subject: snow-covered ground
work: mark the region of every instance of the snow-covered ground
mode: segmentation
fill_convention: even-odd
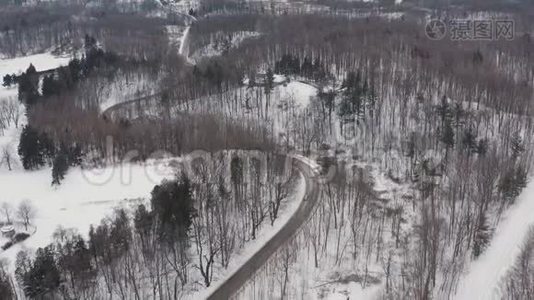
[[[506,274],[513,266],[517,257],[526,238],[530,227],[534,224],[534,181],[531,180],[513,206],[508,209],[496,230],[493,238],[489,246],[479,258],[471,264],[471,266],[464,278],[460,280],[459,288],[456,294],[456,299],[463,300],[470,300],[501,299],[501,292],[499,289],[499,284]]]
[[[173,178],[174,174],[173,170],[164,160],[140,165],[127,164],[122,166],[108,167],[104,169],[84,170],[78,167],[70,169],[62,184],[57,187],[51,186],[51,170],[47,168],[37,171],[31,172],[20,170],[9,172],[5,170],[0,170],[0,180],[1,184],[0,203],[9,203],[15,210],[19,203],[25,200],[29,200],[36,210],[36,216],[31,226],[36,229],[35,233],[25,241],[15,245],[5,251],[0,252],[0,258],[7,258],[13,263],[18,251],[24,246],[32,249],[45,246],[52,241],[52,235],[58,226],[77,229],[82,235],[86,235],[91,224],[99,224],[102,218],[111,214],[113,208],[120,206],[135,206],[148,199],[153,187],[166,178]]]
[[[120,103],[126,102],[135,99],[155,94],[158,89],[158,80],[156,76],[152,76],[146,73],[140,72],[135,74],[127,73],[129,74],[120,73],[116,75],[113,81],[104,80],[106,81],[97,82],[98,86],[99,95],[102,100],[100,107],[101,111],[104,111],[110,107]]]
[[[29,56],[7,59],[0,59],[0,80],[3,80],[3,76],[7,74],[19,74],[23,72],[28,68],[30,64],[33,64],[37,71],[43,71],[56,68],[60,66],[67,65],[71,58],[70,56],[56,56],[50,53],[43,53]],[[12,125],[0,132],[0,149],[4,149],[5,147],[9,147],[10,151],[13,155],[13,168],[20,168],[19,158],[16,154],[20,133],[23,125],[26,124],[26,120],[24,116],[21,116],[20,123],[17,129]],[[16,100],[18,93],[17,86],[13,85],[8,88],[2,85],[3,82],[0,82],[0,101]],[[0,172],[8,167],[0,160]],[[21,103],[20,111],[25,111]]]
[[[165,26],[170,46],[177,49],[177,53],[181,55],[183,54],[185,49],[185,45],[184,41],[186,41],[190,28],[190,26],[184,27],[185,26],[173,25],[167,25],[169,26]]]
[[[80,168],[71,168],[61,186],[51,187],[51,171],[49,167],[38,171],[29,172],[23,170],[17,152],[21,128],[27,122],[23,116],[17,129],[12,125],[6,129],[0,137],[0,150],[8,146],[12,156],[12,165],[13,171],[9,171],[5,162],[0,162],[0,203],[8,203],[14,210],[23,201],[29,200],[36,210],[36,217],[28,231],[35,233],[25,241],[15,245],[5,251],[0,250],[0,258],[7,258],[13,263],[18,251],[23,247],[33,249],[44,246],[51,242],[53,232],[60,226],[67,228],[73,228],[86,235],[91,224],[99,224],[102,218],[112,213],[113,207],[135,205],[146,200],[154,186],[160,183],[163,178],[173,178],[173,169],[167,166],[165,161],[153,161],[143,165],[138,164],[134,165],[112,166],[104,169],[84,170]],[[71,58],[67,56],[53,56],[51,52],[23,57],[0,60],[0,76],[7,74],[19,74],[27,69],[30,63],[34,65],[37,71],[49,70],[67,64]],[[16,86],[10,88],[0,87],[0,101],[16,98],[17,90]],[[110,97],[116,94],[121,94],[122,90],[112,85]],[[4,221],[5,216],[0,216],[0,221]],[[136,81],[145,81],[141,78]]]
[[[68,64],[72,57],[70,56],[56,56],[48,52],[48,53],[37,54],[28,56],[12,58],[13,59],[0,59],[0,80],[7,74],[19,74],[23,72],[28,68],[30,64],[33,64],[37,71],[43,71],[56,68]],[[17,90],[16,86],[12,86],[9,88],[3,87],[0,82],[0,101],[7,97],[17,96]]]
[[[44,53],[21,57],[18,57],[10,59],[4,59],[0,60],[0,75],[11,74],[18,74],[26,70],[30,64],[34,65],[37,71],[49,70],[67,64],[71,58],[70,56],[56,56],[48,52],[49,53]]]

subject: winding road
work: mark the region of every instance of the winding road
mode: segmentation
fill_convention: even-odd
[[[229,299],[234,295],[264,266],[277,250],[288,242],[298,231],[311,215],[318,199],[320,185],[317,167],[309,160],[304,157],[295,155],[290,157],[293,164],[303,176],[305,180],[305,193],[300,205],[284,226],[258,251],[215,289],[207,298],[209,300],[224,300]],[[108,109],[102,114],[109,116],[115,111],[122,108],[158,95],[151,95],[116,104]]]
[[[207,298],[209,300],[224,300],[229,299],[239,291],[268,261],[280,248],[290,241],[310,217],[319,198],[320,184],[318,167],[306,158],[298,155],[288,155],[292,160],[293,164],[303,176],[305,180],[305,193],[300,205],[295,212],[281,229],[254,254],[215,289]],[[150,100],[160,95],[161,93],[154,94],[145,96],[116,104],[109,107],[102,112],[103,116],[110,117],[114,112],[131,105],[144,101]],[[186,44],[189,33],[190,26],[188,26],[184,32],[179,53],[188,58],[188,48]]]
[[[229,299],[239,291],[241,287],[245,285],[247,281],[254,277],[255,273],[261,269],[279,248],[286,244],[298,231],[311,215],[318,199],[320,185],[317,167],[309,160],[304,157],[294,155],[290,157],[293,164],[303,176],[305,180],[305,195],[300,205],[284,226],[258,251],[246,262],[216,288],[207,298],[209,300],[224,300]],[[151,95],[149,96],[140,98],[116,104],[103,112],[103,115],[110,116],[114,111],[136,103],[157,96]]]
[[[290,218],[287,222],[267,243],[236,271],[216,288],[207,298],[209,300],[224,300],[232,298],[247,281],[254,277],[255,273],[261,269],[278,249],[291,239],[298,231],[301,226],[307,221],[313,210],[318,200],[319,190],[319,183],[317,177],[317,172],[309,162],[299,157],[293,156],[289,156],[293,159],[293,163],[299,171],[304,176],[306,188],[304,198],[297,210]]]

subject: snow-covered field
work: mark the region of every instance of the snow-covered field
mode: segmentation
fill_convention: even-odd
[[[0,75],[11,74],[18,74],[26,70],[29,65],[32,64],[34,65],[37,71],[42,71],[56,68],[60,66],[68,64],[68,63],[71,58],[70,56],[56,56],[48,52],[49,53],[44,53],[21,57],[18,57],[10,59],[4,59],[0,60]]]
[[[99,224],[101,219],[112,213],[113,207],[135,205],[146,200],[154,186],[160,183],[162,179],[174,177],[172,168],[167,165],[167,161],[154,161],[144,164],[113,166],[104,169],[84,170],[78,167],[70,169],[62,185],[54,188],[51,184],[51,171],[49,167],[38,171],[29,172],[22,169],[17,152],[21,128],[27,122],[23,116],[18,128],[11,126],[0,135],[0,150],[8,146],[13,158],[12,165],[13,171],[9,171],[5,162],[0,162],[0,203],[8,203],[14,211],[22,201],[30,201],[36,210],[36,215],[28,231],[35,233],[23,242],[15,245],[5,251],[0,250],[0,258],[7,258],[13,263],[18,251],[23,247],[33,249],[44,246],[51,242],[53,233],[59,226],[77,229],[81,234],[86,235],[91,224]],[[67,64],[71,58],[55,56],[49,53],[45,53],[19,58],[0,60],[0,75],[11,74],[20,74],[32,63],[38,71],[52,69]],[[0,86],[0,101],[17,97],[17,87],[6,88]],[[0,220],[5,221],[3,215]]]
[[[30,64],[33,64],[37,71],[43,71],[56,68],[60,66],[67,65],[69,61],[72,57],[68,56],[56,56],[48,52],[48,53],[37,54],[33,55],[8,59],[0,59],[0,80],[7,74],[19,74],[23,72],[28,68]],[[3,87],[0,82],[0,101],[7,97],[17,96],[17,89],[15,85],[9,88]]]
[[[62,184],[57,187],[51,186],[51,170],[47,168],[32,172],[17,170],[10,172],[4,170],[0,171],[0,180],[1,184],[0,203],[6,202],[16,209],[19,203],[28,199],[36,209],[36,216],[31,226],[37,229],[35,233],[25,241],[10,248],[0,253],[0,258],[8,258],[12,263],[18,251],[24,246],[32,249],[45,246],[52,241],[52,235],[58,226],[77,229],[82,235],[87,235],[90,224],[99,224],[101,219],[110,214],[115,207],[122,206],[135,206],[146,200],[154,186],[164,179],[173,177],[173,169],[161,161],[138,165],[127,165],[95,170],[83,170],[79,167],[70,169]]]

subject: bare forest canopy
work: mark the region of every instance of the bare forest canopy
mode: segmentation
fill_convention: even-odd
[[[0,10],[0,55],[10,57],[33,54],[51,50],[58,54],[76,54],[78,49],[83,48],[83,39],[86,34],[96,37],[105,48],[118,54],[140,58],[155,59],[163,56],[168,50],[168,39],[164,25],[172,25],[183,24],[183,19],[164,16],[160,18],[151,18],[136,14],[111,11],[88,11],[79,6],[61,6],[54,7],[8,7]]]
[[[472,102],[495,108],[500,111],[529,115],[533,112],[531,106],[533,70],[518,67],[525,64],[531,64],[533,59],[529,54],[534,48],[529,36],[522,36],[512,41],[475,42],[431,41],[424,36],[422,23],[416,18],[387,20],[378,17],[356,18],[310,15],[277,16],[256,14],[231,16],[213,16],[192,24],[189,43],[192,51],[208,44],[212,35],[221,32],[230,35],[240,30],[258,32],[259,36],[248,39],[219,56],[205,58],[192,67],[169,50],[163,27],[168,22],[161,19],[148,19],[131,15],[109,15],[77,23],[91,26],[85,29],[94,32],[99,45],[117,55],[148,62],[143,64],[117,65],[97,71],[71,91],[51,96],[28,109],[30,123],[47,132],[60,144],[79,143],[88,152],[98,148],[103,154],[105,135],[125,135],[123,149],[139,144],[148,153],[155,148],[162,147],[176,153],[183,153],[184,146],[179,143],[182,121],[158,120],[112,121],[100,115],[98,107],[103,100],[92,86],[99,82],[108,82],[120,74],[147,73],[153,78],[162,78],[157,85],[159,90],[156,97],[157,106],[163,109],[174,103],[180,103],[227,91],[240,86],[243,78],[268,67],[273,69],[284,55],[292,55],[302,64],[306,59],[321,65],[324,70],[321,76],[312,78],[320,86],[327,86],[336,78],[342,78],[349,70],[359,70],[371,82],[382,82],[381,88],[393,84],[400,94],[417,92],[421,98],[433,97],[432,88],[437,80],[443,94],[456,101]],[[393,66],[401,60],[412,77],[396,82]],[[255,135],[256,129],[242,129],[261,139],[246,146],[256,148],[265,142],[266,133]],[[144,140],[135,131],[151,137],[170,135],[175,139],[164,139],[160,142]],[[501,69],[509,66],[519,71],[513,74]],[[54,116],[59,114],[65,118],[54,122]],[[216,149],[226,146],[214,140]],[[74,120],[86,119],[82,124]],[[133,142],[126,142],[133,136]]]
[[[25,169],[37,169],[52,164],[54,183],[59,184],[68,167],[81,164],[90,167],[105,165],[109,136],[114,139],[113,159],[120,159],[131,150],[138,150],[140,160],[148,159],[153,152],[163,150],[178,156],[200,149],[210,152],[214,168],[224,169],[219,154],[229,149],[314,153],[321,153],[319,164],[338,168],[335,178],[321,186],[317,209],[301,232],[272,259],[273,269],[279,276],[257,272],[271,289],[267,293],[273,298],[305,294],[295,282],[302,279],[289,266],[297,262],[322,279],[320,272],[348,267],[363,285],[381,282],[385,297],[401,299],[451,298],[469,262],[483,254],[503,213],[515,202],[527,184],[533,156],[534,43],[531,37],[530,6],[522,2],[508,4],[452,1],[452,8],[444,10],[444,1],[405,1],[396,7],[392,2],[356,3],[317,1],[258,2],[205,0],[191,24],[182,18],[100,9],[90,11],[75,4],[54,10],[39,6],[21,7],[10,5],[0,12],[0,53],[10,57],[45,51],[79,54],[66,66],[40,73],[31,65],[24,73],[3,77],[7,85],[18,84],[19,100],[25,107],[28,124],[21,129],[19,152]],[[223,183],[223,175],[201,166],[196,178],[180,177],[157,186],[151,194],[151,211],[139,205],[134,218],[122,209],[90,231],[88,239],[64,231],[65,239],[38,251],[35,260],[21,254],[17,260],[17,277],[27,296],[44,296],[32,278],[53,278],[43,283],[47,295],[71,297],[112,296],[142,299],[141,285],[150,287],[152,297],[178,298],[194,289],[211,286],[214,268],[226,269],[236,249],[255,238],[261,223],[274,222],[281,204],[297,182],[294,177],[278,184],[255,182],[258,176],[242,179],[242,163],[232,159],[230,184]],[[514,40],[473,41],[431,40],[424,33],[427,16],[455,17],[502,5],[502,11],[514,15],[517,29]],[[284,99],[274,91],[299,83],[316,93],[309,99]],[[527,277],[528,270],[516,269],[508,277]],[[178,53],[177,43],[185,43],[189,53]],[[69,278],[62,290],[59,278]],[[530,258],[526,244],[523,257]]]

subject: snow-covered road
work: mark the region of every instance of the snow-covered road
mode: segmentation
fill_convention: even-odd
[[[191,27],[189,26],[184,30],[180,45],[179,52],[180,55],[184,55],[187,59],[188,56],[188,53],[187,40],[189,33]],[[185,51],[185,55],[184,53]]]
[[[249,280],[253,278],[255,273],[264,266],[269,259],[279,248],[290,240],[302,225],[306,222],[319,198],[319,183],[317,179],[318,170],[319,166],[313,161],[302,156],[292,155],[295,165],[305,179],[305,193],[298,196],[303,197],[300,202],[299,206],[295,212],[279,230],[267,242],[232,274],[224,281],[217,286],[212,287],[209,291],[210,295],[206,298],[209,300],[230,299]]]
[[[479,259],[473,262],[467,274],[461,279],[455,299],[464,300],[476,300],[501,299],[500,283],[508,271],[513,265],[520,251],[530,226],[534,224],[534,180],[531,178],[530,182],[512,207],[508,210],[497,228],[494,236],[489,246]]]

